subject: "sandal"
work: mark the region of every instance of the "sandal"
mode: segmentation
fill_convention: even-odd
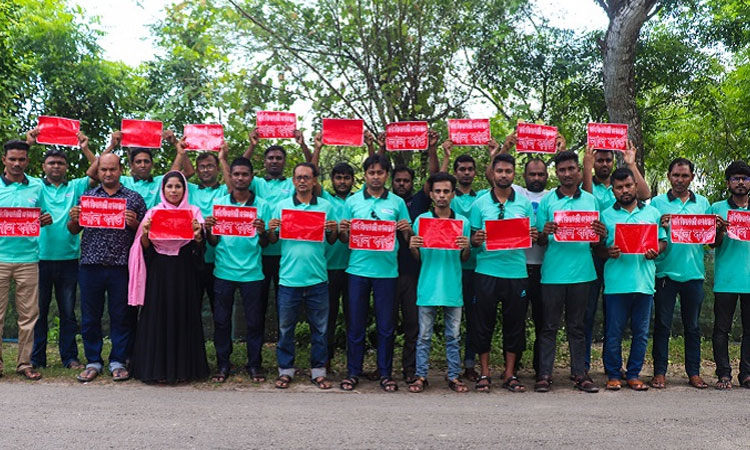
[[[688,383],[693,387],[699,389],[705,389],[709,386],[708,385],[699,375],[693,375],[695,376],[690,376],[689,379]]]
[[[262,383],[266,381],[266,371],[262,368],[251,368],[247,370],[251,378],[251,382],[257,384]]]
[[[280,389],[287,389],[292,380],[291,376],[284,374],[286,375],[281,375],[276,379],[275,384],[275,388]]]
[[[93,381],[99,374],[97,369],[93,367],[88,367],[78,374],[76,378],[78,381],[83,383]]]
[[[732,388],[731,378],[729,377],[721,377],[717,382],[715,386],[716,390],[731,390]]]
[[[609,379],[606,384],[605,389],[611,391],[617,391],[621,390],[622,384],[621,386],[621,381],[618,379]]]
[[[551,380],[549,376],[541,376],[536,382],[534,386],[534,392],[544,393],[549,392],[551,388]]]
[[[230,373],[229,369],[225,368],[221,368],[223,369],[219,369],[217,373],[212,377],[211,381],[214,383],[224,383],[227,379],[228,378]]]
[[[31,368],[24,368],[20,373],[20,375],[24,376],[27,380],[33,381],[37,381],[41,379],[42,377],[41,373],[38,372]]]
[[[78,361],[71,361],[66,367],[66,369],[80,370],[85,368],[85,366],[81,363]]]
[[[351,376],[344,379],[340,382],[340,389],[344,390],[345,391],[353,391],[356,387],[358,384],[358,377],[352,376]]]
[[[647,391],[650,387],[644,383],[640,380],[636,378],[632,379],[626,380],[629,387],[633,390],[638,391]]]
[[[453,391],[457,393],[464,393],[468,392],[469,389],[467,385],[460,380],[459,378],[454,378],[456,379],[447,379],[449,388]]]
[[[488,376],[480,376],[475,385],[475,390],[476,390],[480,392],[490,392],[491,386],[491,378]]]
[[[502,387],[512,392],[517,393],[521,393],[526,391],[525,386],[519,381],[518,377],[514,375],[506,379],[506,380],[502,385]]]
[[[312,383],[322,390],[327,390],[332,388],[332,386],[331,382],[327,377],[323,376],[319,376],[318,378],[312,379],[311,380]]]
[[[126,381],[130,379],[130,375],[126,368],[121,367],[116,369],[112,372],[112,377],[113,381],[118,382]]]
[[[741,386],[745,388],[750,388],[750,376],[746,376],[745,379],[744,377],[740,383]]]
[[[588,376],[583,376],[576,379],[575,388],[584,392],[589,393],[598,393],[599,389],[594,383],[592,379]]]
[[[423,392],[428,385],[429,384],[426,378],[422,377],[415,377],[414,381],[408,385],[408,391],[414,393],[418,393]]]
[[[380,387],[386,392],[396,392],[398,389],[398,384],[390,377],[383,377],[380,381]]]
[[[470,368],[466,368],[464,372],[463,377],[464,378],[471,382],[476,382],[479,380],[480,376],[478,372],[476,371],[474,367],[468,367]]]
[[[649,383],[649,384],[652,388],[659,389],[664,389],[666,386],[665,376],[660,374],[658,375],[654,375]]]

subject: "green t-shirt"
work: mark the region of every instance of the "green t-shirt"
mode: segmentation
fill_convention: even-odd
[[[326,258],[328,270],[344,270],[348,267],[349,253],[348,245],[337,239],[333,245],[326,245]],[[337,196],[331,194],[324,190],[320,196],[331,203],[332,209],[331,215],[332,219],[338,222],[344,219],[345,205],[345,200]]]
[[[332,246],[325,239],[321,242],[315,242],[280,239],[281,245],[280,275],[279,285],[289,287],[308,287],[328,281],[325,255],[326,247]],[[281,210],[286,209],[293,209],[309,211],[318,211],[326,213],[326,220],[330,219],[332,205],[325,199],[318,197],[314,197],[310,204],[300,203],[292,193],[292,197],[280,201],[272,217],[281,219]]]
[[[261,248],[258,235],[252,237],[228,236],[219,236],[219,241],[216,247],[214,273],[215,277],[230,281],[241,282],[259,281],[264,279],[261,257]],[[226,205],[256,207],[258,216],[267,224],[271,217],[271,211],[266,202],[256,196],[252,196],[250,200],[244,204],[236,203],[231,194],[215,199],[214,205]]]
[[[461,250],[451,250],[420,248],[421,267],[417,287],[417,306],[436,306],[459,307],[463,305],[461,256]],[[463,234],[469,238],[470,232],[470,225],[467,218],[456,213],[452,218],[463,221]],[[417,217],[413,229],[418,230],[420,219],[436,217],[433,212],[427,212]]]
[[[450,205],[452,210],[453,210],[459,215],[469,218],[471,213],[471,208],[475,200],[488,193],[489,189],[484,189],[477,192],[472,191],[468,194],[464,194],[458,190],[455,191],[455,195]],[[472,247],[469,259],[462,263],[462,270],[475,270],[476,264],[476,257],[479,251],[479,247]]]
[[[376,198],[368,194],[366,188],[350,196],[345,203],[344,219],[355,219],[353,218],[374,220],[395,221],[406,220],[411,223],[407,208],[403,199],[385,189],[381,196]],[[398,266],[397,255],[399,243],[397,238],[393,251],[350,250],[349,264],[346,272],[353,275],[370,278],[398,278]]]
[[[615,294],[638,293],[652,295],[655,291],[655,260],[647,260],[644,255],[634,254],[623,254],[617,259],[608,258],[604,268],[604,294]],[[600,217],[607,229],[607,247],[614,245],[615,235],[615,227],[616,223],[641,224],[659,224],[661,216],[656,208],[639,202],[637,207],[630,213],[616,204],[602,212]],[[658,227],[660,240],[666,240],[666,232],[662,227]]]
[[[227,186],[222,184],[215,187],[207,187],[188,182],[189,203],[199,208],[204,218],[208,217],[213,215],[213,207],[214,201],[218,198],[228,195]],[[215,247],[207,243],[204,254],[204,261],[212,265],[215,261]]]
[[[705,279],[704,254],[705,250],[703,245],[672,243],[671,239],[667,239],[667,248],[655,261],[657,278],[667,277],[678,282],[684,282],[692,280],[701,280]],[[710,207],[708,200],[704,197],[691,192],[688,200],[684,204],[679,198],[672,196],[671,190],[666,194],[662,194],[651,199],[650,205],[656,208],[661,215],[670,214],[707,214]]]
[[[42,192],[43,184],[39,179],[27,176],[23,183],[11,182],[1,175],[0,186],[0,207],[8,207],[41,208],[41,214],[47,212]],[[39,237],[0,237],[0,263],[37,263],[39,259]]]
[[[597,200],[598,201],[599,211],[603,211],[611,207],[616,203],[616,199],[612,190],[612,186],[606,186],[605,184],[598,182],[595,177],[592,182],[592,193]]]
[[[511,279],[519,279],[528,277],[526,266],[526,254],[524,249],[488,251],[483,243],[478,254],[475,272],[493,277]],[[495,196],[494,191],[490,191],[489,195],[484,195],[476,200],[471,209],[470,221],[472,230],[484,229],[486,220],[498,220],[500,211],[499,206],[500,202]],[[503,219],[520,218],[527,217],[531,219],[534,213],[533,208],[529,200],[511,190],[511,194],[504,205],[504,214]]]
[[[750,294],[750,242],[732,239],[725,234],[721,244],[715,250],[714,292],[741,294]],[[740,208],[730,199],[713,203],[708,213],[721,215],[726,221],[728,210],[748,211],[748,208]]]
[[[79,199],[88,188],[90,180],[88,177],[70,180],[57,186],[42,178],[42,194],[47,208],[47,212],[51,214],[53,221],[51,225],[41,228],[39,242],[40,260],[60,261],[78,259],[80,254],[80,234],[71,234],[66,227],[69,220],[69,212],[72,207],[78,205]]]
[[[121,184],[127,188],[139,193],[143,198],[147,208],[151,208],[159,204],[161,200],[160,192],[163,175],[154,176],[149,180],[136,180],[131,176],[121,176],[120,179]]]
[[[557,242],[553,234],[549,234],[547,247],[541,269],[541,283],[548,284],[569,284],[590,282],[597,278],[592,256],[590,243],[586,242]],[[541,201],[537,213],[537,229],[541,231],[547,222],[554,222],[554,211],[598,211],[598,203],[595,197],[590,193],[579,190],[571,197],[564,196],[559,188],[546,195]]]
[[[282,177],[278,179],[269,179],[255,176],[253,180],[251,188],[256,195],[262,199],[269,205],[274,207],[280,203],[280,201],[290,197],[294,191],[294,186],[291,178]],[[263,256],[277,256],[281,254],[280,242],[269,244],[263,251]]]

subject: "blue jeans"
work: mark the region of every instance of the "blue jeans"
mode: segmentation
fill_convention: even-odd
[[[361,375],[364,358],[365,340],[370,293],[372,291],[374,299],[374,309],[377,332],[377,363],[379,375],[383,378],[390,378],[392,373],[395,323],[394,310],[396,278],[367,278],[349,274],[349,305],[348,312],[349,318],[347,334],[347,364],[348,376],[357,377]]]
[[[127,305],[128,277],[128,268],[124,266],[83,265],[79,266],[79,282],[81,294],[81,311],[82,337],[88,366],[101,372],[103,363],[101,355],[103,337],[101,323],[106,295],[109,313],[111,349],[109,356],[109,371],[125,367],[129,358],[137,319],[137,309]]]
[[[622,366],[622,336],[629,319],[630,319],[632,336],[630,354],[628,359],[626,376],[628,380],[638,378],[643,365],[647,347],[650,317],[653,300],[653,295],[637,293],[629,294],[615,294],[605,295],[605,306],[607,317],[603,355],[603,359],[606,373],[609,379],[620,379],[620,370]]]
[[[584,318],[584,330],[586,351],[585,356],[585,371],[588,372],[590,368],[591,349],[593,338],[593,330],[599,299],[601,292],[604,287],[603,276],[604,265],[607,260],[594,255],[593,258],[597,279],[591,282],[586,310]],[[604,319],[603,328],[606,328],[606,299],[602,298],[603,303]]]
[[[250,370],[260,370],[262,362],[261,350],[263,345],[265,299],[261,296],[263,281],[243,282],[238,282],[215,278],[214,283],[214,342],[217,358],[217,367],[219,371],[228,371],[230,367],[230,357],[232,352],[231,323],[235,292],[239,288],[244,308],[246,324],[246,337],[248,362],[246,368]]]
[[[654,362],[654,375],[663,375],[667,372],[669,340],[677,295],[679,294],[681,306],[681,313],[684,330],[685,368],[688,376],[699,375],[701,358],[699,316],[704,296],[703,285],[703,280],[692,280],[684,282],[678,282],[666,277],[656,279],[656,292],[654,298],[655,317],[652,354]]]
[[[279,369],[279,375],[287,375],[293,378],[295,371],[295,331],[300,311],[303,306],[310,328],[311,348],[310,355],[311,379],[326,375],[326,364],[328,360],[327,331],[329,309],[328,290],[328,282],[323,282],[309,287],[295,287],[279,286],[278,299],[279,333],[279,339],[277,347],[277,358]]]
[[[451,380],[458,378],[461,370],[460,343],[461,307],[443,307],[444,314],[445,330],[446,359],[448,366],[447,377]],[[434,324],[437,313],[440,307],[436,306],[419,306],[419,336],[417,341],[416,370],[416,376],[421,377],[426,377],[428,373],[431,344]]]
[[[78,362],[78,350],[76,342],[76,335],[78,326],[75,314],[76,292],[79,265],[77,260],[66,260],[54,261],[40,260],[39,265],[39,316],[34,329],[34,341],[31,359],[33,365],[39,367],[46,367],[47,363],[46,356],[49,308],[52,298],[53,287],[58,308],[60,321],[59,330],[59,350],[63,366],[65,367],[74,362]]]

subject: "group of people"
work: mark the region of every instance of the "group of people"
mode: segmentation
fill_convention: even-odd
[[[636,165],[633,145],[623,154],[624,166],[615,170],[613,152],[586,148],[582,165],[560,135],[552,162],[560,186],[547,191],[549,165],[540,158],[529,158],[522,170],[525,187],[516,185],[515,134],[489,144],[490,162],[484,173],[491,188],[476,191],[477,164],[469,153],[452,158],[453,142],[444,141],[442,162],[438,157],[439,133],[428,132],[429,176],[421,190],[414,187],[415,171],[404,165],[392,166],[385,153],[384,137],[365,133],[369,154],[362,164],[364,186],[354,190],[355,168],[343,161],[334,165],[330,174],[333,193],[321,188],[318,166],[323,143],[318,133],[312,153],[299,130],[294,135],[305,157],[285,178],[286,148],[274,145],[264,149],[264,176],[257,176],[250,160],[261,139],[254,130],[245,154],[228,162],[228,149],[197,154],[194,167],[183,142],[167,131],[164,137],[177,148],[170,172],[154,176],[152,149],[128,148],[129,177],[116,153],[122,134],[115,132],[107,149],[97,157],[89,150],[87,137],[79,132],[79,146],[91,165],[83,179],[67,178],[68,155],[54,148],[44,153],[41,179],[28,176],[29,152],[39,130],[4,144],[0,207],[39,207],[40,237],[0,237],[0,324],[7,306],[11,279],[15,281],[18,318],[18,374],[35,381],[46,364],[48,315],[53,289],[60,316],[59,350],[64,367],[79,369],[78,381],[91,382],[103,372],[101,321],[106,298],[110,322],[109,371],[116,382],[134,377],[145,382],[172,383],[210,377],[200,310],[205,293],[213,313],[216,368],[211,379],[219,384],[231,377],[232,317],[235,295],[239,291],[246,323],[247,371],[255,384],[267,380],[261,353],[268,303],[276,304],[278,332],[276,388],[286,389],[295,377],[295,330],[303,309],[310,329],[310,379],[319,389],[331,389],[330,363],[336,349],[334,334],[342,306],[346,330],[346,374],[338,385],[347,392],[356,389],[362,377],[368,319],[372,311],[377,332],[377,368],[374,377],[386,393],[399,390],[392,371],[396,328],[404,332],[401,371],[410,392],[422,392],[428,385],[429,355],[436,316],[443,311],[448,385],[455,392],[491,390],[490,353],[500,305],[502,309],[502,387],[516,393],[527,390],[516,373],[526,342],[526,322],[529,306],[536,336],[533,346],[534,391],[551,390],[558,333],[564,313],[570,357],[570,374],[574,387],[590,394],[600,390],[589,375],[594,319],[602,290],[604,325],[603,361],[609,390],[619,390],[623,383],[635,390],[666,387],[669,339],[676,299],[680,298],[685,337],[685,366],[690,385],[700,389],[708,386],[700,375],[700,334],[698,320],[703,298],[704,246],[672,243],[667,234],[672,214],[713,214],[716,218],[713,345],[718,389],[732,388],[728,338],[738,298],[741,304],[743,335],[738,385],[750,387],[750,243],[726,236],[728,210],[748,211],[749,165],[737,160],[725,169],[729,197],[713,204],[689,189],[695,173],[693,163],[681,157],[671,162],[667,176],[672,189],[654,198]],[[396,222],[396,242],[392,252],[348,248],[352,219],[373,219]],[[83,228],[79,222],[81,196],[126,200],[124,229]],[[532,248],[488,251],[486,220],[529,218]],[[281,239],[282,210],[316,211],[325,214],[323,241]],[[615,243],[615,225],[625,223],[658,224],[660,248],[641,254],[624,253]],[[590,223],[597,242],[563,242],[555,239],[557,211],[597,211],[600,218]],[[153,215],[163,209],[187,209],[192,218],[192,239],[168,240],[150,236]],[[255,207],[252,236],[215,235],[215,205]],[[454,219],[463,224],[452,249],[427,248],[418,224],[428,218]],[[654,375],[648,384],[641,381],[652,309],[655,313],[653,344]],[[76,343],[77,324],[75,308],[77,286],[80,291],[81,329],[86,365],[81,364]],[[623,368],[622,339],[628,323],[632,337],[629,359]],[[460,346],[462,315],[466,319],[463,360]]]

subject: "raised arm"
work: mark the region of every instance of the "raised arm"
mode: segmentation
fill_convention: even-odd
[[[503,151],[500,147],[496,140],[491,139],[488,144],[489,157],[489,161],[485,171],[485,175],[488,182],[491,187],[494,186],[493,180],[492,169],[492,162],[494,158],[497,154],[503,153]],[[508,140],[506,137],[506,144]],[[502,146],[505,148],[505,145]]]
[[[303,133],[300,130],[296,129],[294,131],[294,138],[296,142],[300,147],[305,157],[305,162],[312,162],[313,155],[310,151],[305,141]]]
[[[95,161],[91,164],[86,172],[86,176],[96,181],[100,181],[98,178],[98,173],[99,157],[104,154],[113,152],[116,147],[119,146],[122,138],[122,131],[116,131],[112,133],[110,143],[104,151],[97,157]]]
[[[233,184],[231,178],[230,166],[227,159],[228,157],[228,145],[225,140],[225,142],[223,142],[218,156],[219,158],[219,163],[224,183],[227,187],[227,191],[231,193],[234,189]]]
[[[646,182],[636,164],[636,153],[637,151],[635,146],[630,139],[628,142],[628,149],[624,154],[623,159],[629,169],[633,172],[635,180],[637,184],[637,197],[641,200],[646,200],[650,198],[651,191],[647,182]]]
[[[248,159],[251,159],[255,149],[259,142],[260,138],[257,129],[253,128],[249,134],[249,143],[248,147],[245,151],[242,156]]]
[[[452,153],[453,143],[449,138],[448,140],[444,141],[442,145],[443,151],[444,156],[440,168],[440,172],[448,172],[449,168],[451,153]]]
[[[591,145],[587,145],[584,156],[583,165],[582,188],[585,191],[589,193],[593,193],[593,174],[594,154],[594,150]]]

